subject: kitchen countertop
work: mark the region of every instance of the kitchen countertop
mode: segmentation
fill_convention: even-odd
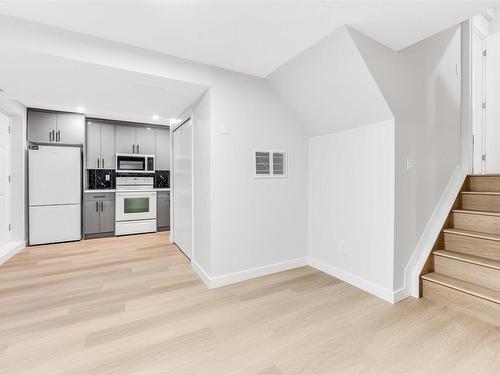
[[[115,193],[116,191],[116,189],[86,189],[88,190],[84,190],[84,192],[85,194],[90,193],[90,194],[95,193],[99,194],[106,193]],[[170,191],[170,188],[154,188],[153,191]]]

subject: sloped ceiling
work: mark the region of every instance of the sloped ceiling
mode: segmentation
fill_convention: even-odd
[[[389,107],[345,26],[341,28],[289,61],[269,76],[268,80],[277,93],[301,121],[310,136],[322,135],[383,121],[394,117]]]

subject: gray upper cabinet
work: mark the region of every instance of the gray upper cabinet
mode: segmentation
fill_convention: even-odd
[[[115,127],[110,124],[102,124],[92,121],[87,123],[87,168],[92,169],[115,169]]]
[[[136,127],[136,153],[153,155],[155,152],[155,133],[154,129],[146,127]]]
[[[144,126],[137,127],[131,126],[116,126],[116,153],[155,154],[155,132],[152,128],[148,128]]]
[[[84,143],[85,125],[84,115],[78,114],[49,112],[29,110],[28,115],[28,140],[37,143],[49,143],[72,144],[78,145]]]
[[[136,153],[136,136],[135,127],[129,126],[115,126],[115,134],[116,138],[115,141],[116,149],[116,153]]]
[[[56,142],[66,144],[72,144],[76,145],[84,143],[85,133],[85,119],[84,115],[76,114],[64,114],[58,113],[56,116]]]
[[[56,123],[56,113],[33,111],[28,111],[28,139],[29,141],[37,143],[37,142],[46,143],[55,141]]]
[[[156,129],[156,140],[155,151],[156,159],[155,157],[156,167],[157,170],[171,170],[170,161],[170,129]]]
[[[87,122],[87,132],[86,155],[86,167],[89,169],[95,169],[100,168],[101,150],[101,124],[94,122]]]

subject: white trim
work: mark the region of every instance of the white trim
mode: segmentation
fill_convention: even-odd
[[[341,269],[314,258],[310,257],[309,260],[309,265],[312,267],[352,285],[378,297],[390,303],[395,303],[395,296],[397,293],[399,298],[399,291],[395,292],[386,288]]]
[[[237,272],[212,277],[198,264],[194,261],[191,262],[193,268],[207,286],[212,289],[240,282],[259,277],[308,265],[308,257],[303,257],[286,261],[249,269]]]
[[[19,252],[26,247],[26,242],[24,241],[19,241],[15,242],[8,242],[2,246],[0,246],[0,265],[4,263]]]
[[[463,170],[463,166],[459,165],[455,169],[448,184],[444,190],[427,224],[405,269],[405,292],[401,292],[401,295],[412,296],[419,299],[419,280],[420,274],[431,252],[435,242],[438,237],[467,175],[467,172]]]
[[[191,263],[191,265],[193,269],[208,288],[211,288],[211,278],[205,270],[194,260],[192,260]]]

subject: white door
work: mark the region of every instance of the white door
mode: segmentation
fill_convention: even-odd
[[[10,201],[10,185],[9,181],[10,167],[10,147],[9,120],[5,115],[0,114],[0,246],[9,241],[10,237],[9,225],[11,216]]]
[[[485,126],[485,121],[486,111],[482,104],[486,102],[485,94],[486,72],[486,59],[483,52],[486,50],[486,36],[475,28],[473,36],[473,44],[472,48],[473,58],[473,93],[472,91],[473,100],[473,173],[478,174],[482,174],[486,171]]]
[[[485,129],[486,149],[486,173],[500,173],[500,104],[500,33],[492,34],[488,39],[488,45],[486,63],[486,75],[487,79],[486,88],[486,125]]]
[[[173,132],[173,230],[174,242],[190,260],[192,256],[192,158],[192,121],[187,122]]]

